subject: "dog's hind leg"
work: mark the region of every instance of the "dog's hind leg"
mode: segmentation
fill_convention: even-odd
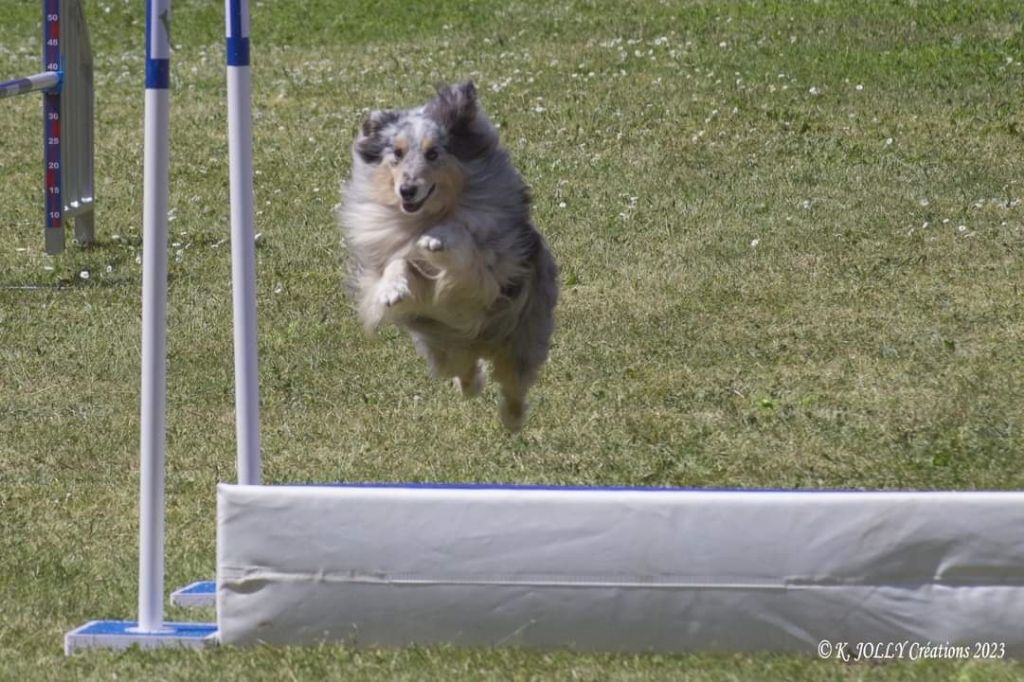
[[[481,364],[476,353],[468,350],[444,348],[437,344],[432,343],[422,336],[414,333],[413,340],[418,352],[427,360],[430,367],[432,376],[443,379],[452,379],[455,386],[461,390],[464,397],[470,398],[479,395],[484,385],[484,377]]]
[[[493,377],[500,387],[502,399],[499,409],[499,416],[505,428],[511,432],[519,431],[524,423],[528,407],[526,397],[529,389],[536,379],[538,369],[527,366],[516,358],[502,352],[493,358]]]
[[[467,369],[464,370],[455,376],[454,381],[455,386],[461,390],[463,396],[467,398],[472,398],[480,395],[483,389],[485,382],[482,365],[479,359],[474,359]]]

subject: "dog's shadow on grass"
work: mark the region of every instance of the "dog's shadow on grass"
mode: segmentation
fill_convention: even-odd
[[[117,239],[101,238],[87,245],[68,244],[64,252],[55,256],[36,258],[29,271],[20,267],[11,268],[0,277],[0,290],[13,291],[50,291],[86,287],[112,288],[137,284],[140,278],[138,270],[131,267],[140,251],[141,239],[121,238]]]
[[[133,237],[101,238],[87,245],[69,244],[65,252],[49,259],[45,266],[28,273],[23,268],[14,268],[0,275],[0,291],[51,291],[69,289],[94,288],[113,289],[123,287],[140,288],[142,280],[140,259],[142,254],[142,239],[138,235]],[[230,245],[227,239],[220,235],[197,235],[189,238],[186,249],[196,252],[202,249],[224,248],[225,257],[229,257]],[[175,262],[175,244],[168,245],[168,285],[174,282],[181,265]],[[257,242],[257,248],[266,246]]]

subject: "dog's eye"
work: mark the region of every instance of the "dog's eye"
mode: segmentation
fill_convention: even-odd
[[[400,160],[404,157],[404,152],[405,151],[400,148],[396,148],[393,150],[393,154],[396,160]]]
[[[435,148],[431,148],[426,152],[425,157],[428,161],[435,161],[439,156],[439,151]]]

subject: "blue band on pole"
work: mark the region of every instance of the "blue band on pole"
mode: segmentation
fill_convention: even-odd
[[[145,85],[147,89],[170,89],[170,13],[169,0],[149,0],[146,5],[145,54],[146,59],[145,76]]]
[[[248,37],[226,37],[226,57],[227,65],[232,66],[246,66],[250,65],[250,43]]]
[[[146,70],[145,87],[148,89],[169,89],[170,85],[170,59],[149,59],[146,63]]]

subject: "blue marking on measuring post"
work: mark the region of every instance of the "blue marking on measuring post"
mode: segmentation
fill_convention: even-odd
[[[146,54],[146,65],[145,84],[147,89],[169,89],[170,85],[170,11],[169,0],[159,0],[147,4],[145,48]]]
[[[228,20],[227,24],[226,49],[227,66],[250,66],[249,18],[248,3],[243,0],[226,0],[226,9]]]

